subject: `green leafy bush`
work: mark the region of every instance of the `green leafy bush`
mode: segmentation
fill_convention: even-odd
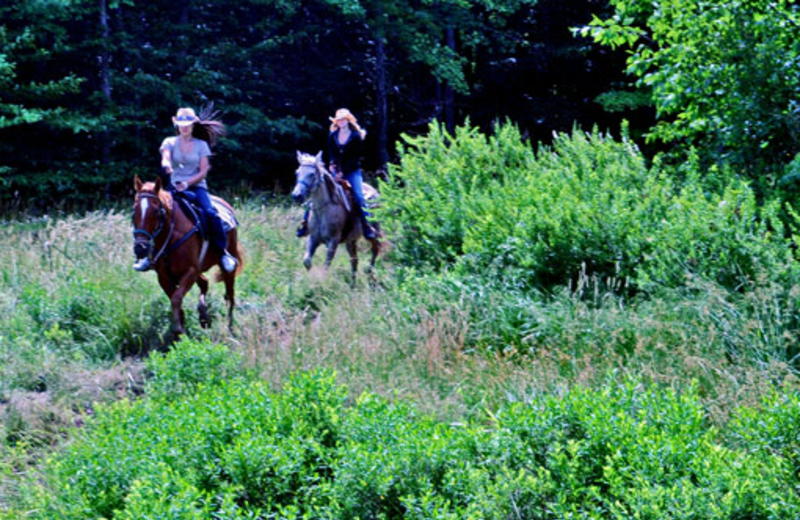
[[[399,167],[392,169],[389,182],[382,188],[384,205],[382,217],[394,234],[399,256],[406,264],[437,268],[454,266],[459,273],[514,279],[529,287],[550,288],[573,281],[582,274],[623,279],[632,287],[648,290],[683,285],[691,275],[734,288],[766,271],[775,280],[789,281],[797,278],[789,240],[791,232],[780,218],[780,205],[773,200],[759,205],[751,188],[731,174],[711,172],[715,187],[705,181],[696,163],[688,164],[689,176],[680,180],[669,176],[658,164],[648,168],[639,149],[624,136],[619,141],[595,131],[556,135],[551,146],[540,148],[535,154],[512,124],[500,125],[489,138],[465,126],[449,136],[435,123],[426,137],[406,138]]]
[[[427,135],[416,137],[405,136],[399,150],[401,167],[390,165],[389,182],[381,185],[381,197],[386,203],[386,210],[379,209],[380,217],[400,240],[398,244],[404,259],[419,265],[441,266],[451,262],[463,254],[464,237],[470,224],[469,208],[475,196],[531,166],[535,155],[523,140],[517,128],[509,123],[499,126],[495,135],[488,137],[467,125],[457,128],[454,135],[448,135],[439,124],[431,124]]]
[[[365,394],[345,407],[346,390],[336,385],[332,372],[297,373],[285,391],[272,392],[261,382],[233,381],[199,388],[197,393],[176,398],[166,395],[100,409],[81,437],[47,462],[44,473],[19,489],[19,503],[0,514],[0,518],[62,519],[207,518],[386,518],[542,518],[724,520],[735,518],[786,519],[800,515],[800,498],[796,493],[797,418],[800,402],[796,395],[766,403],[767,425],[755,420],[755,412],[744,410],[730,432],[720,432],[710,426],[695,385],[679,390],[646,386],[634,380],[596,390],[574,388],[559,395],[538,395],[488,414],[488,421],[443,424],[417,412],[410,404]]]
[[[146,365],[152,374],[148,384],[148,391],[157,395],[172,396],[191,395],[201,386],[216,386],[228,379],[241,374],[241,360],[224,345],[215,345],[206,340],[183,339],[164,354],[154,353],[147,359]]]

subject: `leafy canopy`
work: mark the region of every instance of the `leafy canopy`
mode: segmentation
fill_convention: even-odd
[[[638,86],[650,92],[659,120],[649,133],[649,140],[681,145],[692,144],[700,146],[709,159],[737,165],[756,175],[789,161],[797,151],[796,139],[800,131],[800,66],[800,41],[796,36],[800,22],[800,10],[793,0],[735,0],[724,2],[713,0],[609,0],[614,12],[606,19],[595,17],[589,25],[575,30],[580,34],[593,37],[595,41],[613,48],[622,46],[631,48],[626,71],[636,78]]]

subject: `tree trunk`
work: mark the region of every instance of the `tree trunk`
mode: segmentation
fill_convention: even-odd
[[[379,171],[385,172],[389,161],[388,150],[387,121],[388,117],[387,102],[386,67],[386,61],[384,41],[379,35],[376,39],[376,98],[377,136]]]
[[[451,134],[453,134],[455,130],[455,97],[453,89],[450,84],[445,84],[443,87],[443,99],[445,124],[447,131]],[[446,43],[449,48],[455,52],[456,48],[455,29],[450,25],[446,30]]]
[[[112,103],[110,75],[110,45],[111,47],[108,14],[108,9],[107,0],[99,0],[99,20],[101,35],[101,46],[99,58],[99,76],[100,90],[103,96],[103,105],[100,112],[106,113],[110,108]],[[107,124],[105,124],[99,134],[99,158],[102,166],[107,167],[110,160],[110,154],[111,142],[109,129]],[[111,193],[110,184],[106,182],[105,189],[105,195],[106,199],[111,199]]]
[[[189,22],[190,0],[180,0],[178,3],[179,12],[178,14],[179,34],[188,36],[189,29],[188,26]],[[183,66],[185,66],[185,62],[188,52],[185,39],[180,45],[180,48],[178,52],[178,62]]]

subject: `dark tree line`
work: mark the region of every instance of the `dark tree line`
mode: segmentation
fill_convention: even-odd
[[[572,36],[569,28],[588,23],[592,14],[602,12],[606,3],[599,0],[321,0],[15,0],[0,7],[0,197],[6,206],[41,207],[85,205],[98,198],[114,199],[127,194],[134,174],[152,178],[158,163],[157,146],[171,132],[170,119],[178,105],[199,108],[212,103],[222,114],[230,133],[215,150],[212,186],[285,191],[293,176],[295,149],[316,152],[324,146],[329,116],[339,107],[351,108],[367,130],[365,170],[378,173],[392,160],[399,134],[423,132],[434,118],[452,127],[467,120],[486,128],[505,117],[518,124],[533,142],[547,141],[554,130],[569,130],[575,124],[615,130],[624,116],[643,129],[651,123],[649,109],[606,112],[597,96],[626,86],[623,54]]]

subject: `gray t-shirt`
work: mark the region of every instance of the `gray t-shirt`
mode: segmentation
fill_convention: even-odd
[[[206,141],[192,137],[191,141],[193,145],[189,153],[184,154],[179,144],[180,135],[165,138],[159,150],[163,153],[165,149],[170,150],[171,154],[171,160],[173,171],[171,175],[171,180],[174,185],[179,182],[187,181],[199,172],[200,161],[202,157],[207,157],[211,155],[210,149]],[[205,178],[203,180],[194,186],[208,189]]]

